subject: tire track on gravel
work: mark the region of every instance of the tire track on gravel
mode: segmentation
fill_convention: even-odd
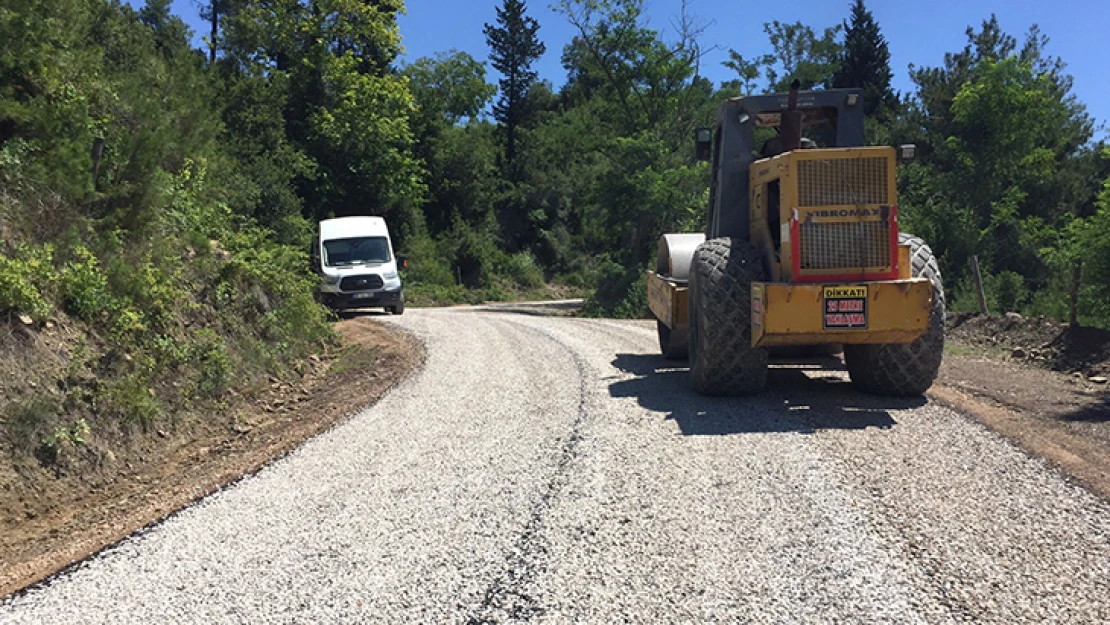
[[[482,625],[501,622],[502,617],[518,620],[529,620],[544,613],[544,609],[528,589],[534,582],[543,565],[543,561],[549,554],[542,536],[552,502],[569,481],[570,465],[577,455],[582,438],[582,428],[587,419],[588,366],[584,359],[568,345],[549,333],[531,326],[505,319],[506,323],[540,337],[558,346],[570,356],[574,363],[578,376],[578,410],[570,426],[570,431],[556,455],[557,459],[551,474],[539,497],[533,506],[527,521],[515,543],[514,548],[507,554],[505,570],[490,585],[476,611],[465,620],[470,625]]]

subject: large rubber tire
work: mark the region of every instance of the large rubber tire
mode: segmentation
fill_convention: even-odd
[[[717,238],[707,241],[697,248],[692,263],[690,281],[688,346],[692,381],[696,392],[707,395],[746,395],[758,393],[766,383],[768,355],[766,349],[751,347],[751,282],[764,280],[763,258],[752,245],[740,239]]]
[[[910,344],[844,345],[844,358],[852,383],[862,391],[875,394],[901,396],[915,396],[923,394],[933,383],[938,373],[942,358],[945,339],[945,299],[941,274],[933,251],[919,238],[903,233],[900,237],[900,244],[910,246],[912,277],[926,277],[932,281],[935,295],[930,314],[928,329],[924,335]]]
[[[685,341],[681,340],[682,337],[661,321],[657,320],[657,329],[661,352],[666,359],[671,360],[683,360],[687,358],[687,347]]]

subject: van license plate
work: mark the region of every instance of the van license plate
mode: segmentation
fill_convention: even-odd
[[[350,296],[354,299],[370,299],[375,297],[375,294],[367,292],[368,293],[355,293]]]
[[[867,296],[868,287],[864,286],[838,286],[834,287],[824,287],[823,291],[824,311],[824,318],[823,327],[827,330],[866,329],[868,325]]]

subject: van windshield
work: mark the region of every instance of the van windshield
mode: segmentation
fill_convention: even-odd
[[[324,262],[326,266],[340,266],[360,264],[381,264],[391,260],[389,241],[384,237],[358,237],[328,240],[323,243],[324,249]]]

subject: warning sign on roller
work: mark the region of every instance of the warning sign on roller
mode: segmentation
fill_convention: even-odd
[[[824,328],[830,330],[859,329],[866,329],[868,324],[867,305],[867,286],[856,286],[854,287],[824,287]]]

